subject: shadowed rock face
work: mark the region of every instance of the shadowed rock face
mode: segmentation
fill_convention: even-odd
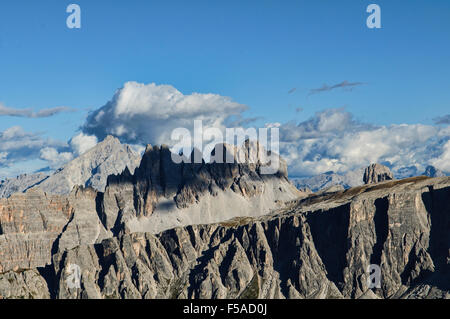
[[[0,201],[0,259],[4,268],[0,273],[0,295],[5,298],[35,297],[76,298],[449,298],[450,282],[449,262],[450,232],[450,177],[432,178],[421,177],[372,184],[334,192],[300,197],[285,203],[268,215],[239,217],[215,223],[177,227],[160,232],[137,232],[132,230],[134,218],[145,223],[147,216],[158,214],[163,199],[170,199],[176,209],[189,213],[211,195],[217,202],[221,193],[230,191],[249,202],[258,192],[248,194],[240,180],[246,178],[265,189],[271,179],[283,180],[284,174],[280,172],[270,178],[258,176],[258,168],[245,166],[198,164],[164,167],[164,148],[148,148],[140,166],[133,175],[126,173],[110,178],[105,194],[88,189],[76,189],[67,197],[49,197],[41,193],[25,194],[20,203],[25,203],[32,194],[36,202],[19,209],[13,198]],[[1,242],[11,242],[9,235],[25,236],[35,234],[53,239],[50,252],[27,262],[28,255],[19,249],[4,263],[5,251]],[[367,266],[377,263],[381,269],[381,289],[368,289]],[[81,289],[67,287],[68,270],[73,263],[81,269]],[[107,215],[111,207],[117,207],[118,215]],[[58,212],[66,212],[58,223],[54,217]],[[183,190],[188,194],[177,202],[176,198]],[[14,262],[20,262],[21,267],[14,267]],[[177,208],[180,203],[188,207]],[[128,213],[131,219],[123,219]]]
[[[193,224],[213,223],[239,216],[259,216],[281,207],[282,203],[306,195],[298,190],[288,181],[286,163],[279,158],[280,165],[274,174],[262,174],[263,169],[267,166],[261,155],[265,153],[258,144],[248,142],[241,148],[235,149],[228,145],[218,144],[215,150],[225,158],[227,154],[236,159],[240,156],[246,159],[253,157],[253,160],[240,162],[236,160],[230,163],[194,163],[195,149],[191,156],[191,160],[177,164],[172,161],[170,149],[166,146],[158,147],[148,146],[139,166],[132,175],[127,170],[122,174],[109,177],[103,200],[103,205],[100,214],[106,228],[116,232],[123,229],[127,232],[146,232],[157,233],[171,228]],[[211,156],[219,156],[214,151]]]
[[[389,169],[389,168],[383,165],[379,164],[371,164],[370,166],[365,169],[363,178],[364,184],[368,184],[377,183],[394,179],[394,177],[392,173]]]

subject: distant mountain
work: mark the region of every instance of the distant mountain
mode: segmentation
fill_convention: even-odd
[[[364,184],[363,180],[364,170],[366,168],[362,168],[342,174],[332,172],[328,172],[314,176],[310,177],[298,178],[290,178],[291,182],[299,189],[302,190],[309,189],[313,192],[315,192],[329,188],[333,186],[339,185],[345,188],[349,188],[362,185]]]
[[[127,166],[131,173],[140,164],[140,155],[133,151],[130,146],[123,144],[115,137],[109,136],[104,140],[91,149],[68,163],[53,173],[43,172],[21,175],[15,178],[6,179],[0,183],[0,198],[5,197],[9,197],[12,193],[23,192],[31,188],[39,188],[44,191],[51,194],[67,194],[77,185],[86,187],[90,186],[99,191],[104,191],[106,184],[107,176],[122,173]]]
[[[429,165],[429,167],[428,165],[422,175],[424,175],[430,177],[442,177],[447,175],[441,171],[433,166]]]
[[[110,136],[85,153],[68,163],[37,186],[47,193],[56,194],[67,194],[72,190],[75,185],[83,186],[87,187],[90,186],[97,190],[103,191],[106,185],[107,176],[122,173],[127,166],[132,173],[140,162],[140,156],[133,151],[130,146],[123,144],[115,137]]]
[[[363,179],[365,170],[369,170],[368,173],[373,174],[372,179],[369,178],[371,183],[374,182],[379,182],[386,178],[389,179],[395,177],[397,179],[401,179],[423,175],[430,177],[442,177],[447,176],[444,172],[430,165],[426,167],[425,171],[421,173],[419,169],[416,166],[404,167],[397,170],[392,174],[388,167],[380,164],[372,164],[377,166],[370,169],[370,165],[368,168],[360,168],[343,174],[332,172],[332,171],[310,177],[304,177],[300,178],[294,177],[290,178],[291,182],[299,189],[305,191],[310,190],[313,192],[324,191],[334,186],[341,186],[345,189],[365,184]],[[381,175],[385,176],[379,178],[374,175]],[[384,172],[379,172],[381,168]],[[390,178],[386,177],[391,176]]]
[[[418,166],[412,166],[402,167],[395,170],[394,171],[395,177],[398,179],[402,179],[417,176],[423,175],[422,173],[422,169],[417,167]]]
[[[4,180],[0,181],[0,198],[9,197],[12,193],[23,192],[32,186],[36,185],[44,180],[49,177],[49,172],[39,172],[32,174],[23,174],[13,178],[8,178]]]

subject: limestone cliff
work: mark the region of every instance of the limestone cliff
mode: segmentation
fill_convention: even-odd
[[[0,200],[0,297],[5,298],[415,298],[450,298],[450,177],[431,178],[421,177],[370,184],[349,189],[308,195],[292,191],[283,164],[275,174],[267,176],[259,175],[260,164],[172,164],[164,159],[171,155],[166,147],[148,147],[140,165],[133,174],[128,172],[109,178],[105,193],[76,187],[69,196],[59,196],[33,191]],[[381,270],[380,288],[368,289],[368,265],[378,265]],[[80,288],[68,287],[70,265],[77,265],[81,272]],[[239,198],[238,205],[232,203]]]

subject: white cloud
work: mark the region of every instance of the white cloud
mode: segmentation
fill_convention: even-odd
[[[448,159],[445,146],[450,136],[448,127],[443,128],[419,124],[409,125],[403,124],[377,127],[364,124],[354,120],[351,114],[342,109],[330,109],[318,113],[310,119],[297,125],[291,122],[280,126],[280,142],[281,154],[288,159],[290,176],[309,176],[331,171],[342,173],[362,167],[375,162],[380,162],[390,165],[394,172],[404,167],[414,166],[420,173],[430,163],[445,171],[449,172]]]
[[[98,142],[97,137],[92,135],[87,135],[83,133],[81,133],[71,138],[70,142],[69,140],[69,144],[75,156],[78,156],[84,153],[95,146]]]
[[[124,87],[118,90],[111,100],[104,106],[90,114],[82,129],[85,134],[97,136],[101,140],[110,134],[118,137],[124,142],[132,144],[160,144],[165,143],[170,144],[170,136],[173,129],[180,127],[192,129],[194,119],[202,119],[204,127],[215,127],[224,128],[227,120],[234,116],[239,116],[248,107],[233,101],[229,98],[215,94],[206,94],[194,93],[186,96],[170,85],[143,84],[135,82],[126,82]]]
[[[442,170],[443,171],[450,172],[450,140],[448,141],[447,141],[443,147],[443,150],[441,156],[430,161],[432,165]]]
[[[10,175],[7,173],[12,171],[13,166],[17,166],[22,163],[29,161],[37,160],[40,156],[42,149],[49,147],[62,152],[68,149],[67,144],[50,138],[45,138],[40,134],[27,132],[17,125],[0,132],[0,175]]]
[[[47,162],[50,167],[57,168],[73,158],[84,153],[110,134],[142,151],[142,144],[172,144],[170,137],[174,128],[183,127],[192,131],[194,119],[203,120],[203,128],[214,127],[223,129],[227,126],[238,126],[253,121],[243,117],[246,106],[233,101],[229,98],[215,94],[206,94],[194,93],[186,96],[170,85],[142,84],[128,81],[104,106],[90,114],[82,127],[82,132],[75,136],[67,143],[45,138],[41,134],[26,132],[19,126],[11,127],[0,133],[0,173],[13,165],[39,158]],[[280,131],[280,153],[288,162],[290,176],[309,176],[331,171],[342,173],[362,167],[375,162],[380,162],[389,166],[396,172],[400,172],[404,167],[408,171],[423,172],[425,166],[430,164],[450,174],[450,125],[435,126],[422,124],[378,126],[359,122],[353,118],[352,114],[342,109],[325,109],[304,122],[298,123],[267,123],[266,128],[278,127]],[[14,111],[0,104],[0,115]],[[52,110],[48,109],[42,116],[51,115]]]
[[[55,148],[49,147],[44,147],[40,152],[40,158],[48,162],[49,162],[51,168],[58,168],[60,167],[69,161],[72,160],[73,156],[72,153],[68,152],[58,152]]]
[[[24,117],[31,118],[39,118],[50,117],[57,114],[64,112],[73,112],[75,109],[69,107],[63,106],[56,107],[43,109],[36,112],[29,108],[25,109],[18,109],[9,107],[4,105],[5,104],[0,103],[0,116]]]
[[[318,113],[308,120],[298,124],[293,122],[283,123],[268,123],[265,127],[280,127],[280,153],[288,160],[290,176],[309,176],[329,171],[344,172],[362,167],[374,162],[381,162],[390,166],[395,171],[405,167],[414,167],[419,171],[432,162],[439,168],[446,170],[444,163],[443,146],[450,136],[449,127],[416,124],[408,125],[375,126],[354,120],[352,114],[341,109],[328,109]],[[133,144],[171,144],[170,135],[177,126],[192,129],[194,119],[203,119],[203,127],[217,127],[223,129],[233,116],[243,119],[242,114],[247,106],[234,102],[229,98],[214,94],[198,94],[185,95],[169,85],[143,84],[128,81],[107,104],[90,114],[82,129],[84,134],[97,136],[101,140],[109,134],[117,136],[122,142]],[[443,157],[442,161],[432,160]]]
[[[0,152],[4,152],[8,153],[6,157],[7,164],[16,162],[17,161],[34,159],[38,158],[41,149],[45,147],[53,147],[61,149],[68,146],[66,143],[61,142],[48,138],[41,137],[41,134],[27,132],[18,126],[14,126],[0,133]]]

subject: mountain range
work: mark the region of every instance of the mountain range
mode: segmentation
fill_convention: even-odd
[[[365,167],[360,168],[355,170],[352,170],[342,174],[333,172],[332,171],[309,177],[291,177],[290,180],[298,189],[305,190],[310,190],[313,192],[321,191],[334,186],[341,186],[345,189],[353,187],[364,185],[363,176]],[[423,173],[417,174],[417,170],[414,166],[414,169],[408,168],[400,169],[399,174],[395,176],[400,179],[417,176],[440,177],[446,176],[445,173],[431,165],[428,165]]]
[[[322,191],[299,190],[289,181],[286,162],[279,156],[280,168],[272,174],[262,174],[266,151],[256,142],[247,141],[239,148],[219,143],[212,152],[235,158],[233,163],[193,162],[197,150],[178,164],[172,162],[170,149],[166,146],[148,146],[141,157],[111,136],[101,143],[52,174],[25,175],[2,183],[5,197],[0,199],[0,298],[147,298],[450,298],[450,232],[450,177],[431,177],[424,176],[396,179],[386,166],[375,164],[342,178],[333,173],[324,174],[324,179],[317,178]],[[378,287],[369,287],[367,268],[376,264],[381,270],[381,281]],[[74,265],[80,270],[80,286],[74,287],[69,281]],[[358,180],[359,186],[350,185],[351,179]],[[237,157],[244,157],[248,161],[238,162]],[[439,173],[430,168],[428,174]]]
[[[34,187],[38,187],[49,194],[68,194],[75,185],[86,187],[90,186],[99,191],[105,191],[106,181],[109,175],[116,175],[123,172],[126,166],[132,174],[142,158],[130,146],[123,144],[116,138],[109,135],[105,140],[99,143],[93,148],[68,163],[54,172],[38,172],[30,174],[25,174],[12,178],[7,178],[0,181],[0,198],[9,197],[12,193],[23,192]],[[316,192],[326,190],[334,186],[341,186],[346,189],[364,184],[363,177],[365,167],[343,173],[328,172],[314,176],[304,177],[294,177],[288,178],[299,190]],[[417,167],[398,169],[397,178],[406,178],[421,175],[432,177],[442,177],[447,175],[433,166],[428,165],[423,173],[417,175]]]

